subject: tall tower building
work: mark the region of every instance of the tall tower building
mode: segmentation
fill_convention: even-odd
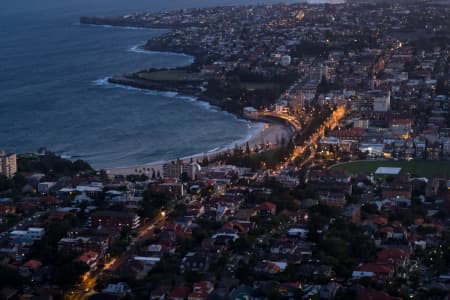
[[[4,151],[0,150],[0,175],[3,175],[9,178],[13,176],[17,171],[17,163],[16,154],[8,154]]]

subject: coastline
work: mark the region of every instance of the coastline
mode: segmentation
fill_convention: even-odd
[[[183,162],[188,162],[192,160],[196,161],[200,161],[206,157],[210,160],[220,154],[233,149],[236,145],[240,147],[246,147],[247,141],[251,149],[262,144],[262,143],[276,145],[283,137],[286,141],[291,137],[295,131],[293,127],[283,122],[278,122],[270,120],[264,122],[257,122],[254,120],[243,118],[241,116],[222,110],[225,113],[232,114],[235,118],[258,125],[259,128],[246,137],[242,139],[235,141],[224,147],[214,149],[201,153],[191,155],[180,158]],[[118,175],[147,174],[151,174],[153,170],[162,172],[164,164],[169,163],[176,160],[177,158],[155,161],[147,163],[125,166],[110,167],[105,169],[108,175],[114,176]],[[196,96],[181,94],[175,91],[165,90],[158,90],[121,84],[112,82],[105,77],[102,84],[108,84],[115,85],[126,88],[138,89],[152,93],[158,93],[170,97],[176,97],[182,99],[192,99],[193,101],[205,103],[210,107],[220,109],[220,107],[215,106],[208,101],[204,101]]]
[[[218,100],[201,95],[200,91],[192,88],[188,89],[182,86],[178,87],[175,85],[168,86],[154,81],[145,80],[133,77],[137,73],[128,73],[120,75],[112,76],[103,79],[97,80],[98,84],[108,84],[117,85],[126,88],[134,88],[153,93],[158,93],[183,99],[189,98],[195,101],[206,103],[211,107],[219,109],[224,112],[231,114],[238,119],[255,124],[260,127],[248,136],[240,140],[234,141],[227,146],[217,149],[180,158],[183,162],[196,161],[202,160],[206,157],[210,160],[222,153],[232,150],[236,145],[244,148],[248,142],[250,148],[258,147],[262,144],[266,144],[277,145],[281,139],[289,140],[295,131],[293,127],[283,122],[278,122],[271,120],[265,120],[264,123],[246,118],[241,114],[223,109],[219,104]],[[151,174],[152,170],[158,171],[162,174],[164,164],[171,162],[178,158],[157,161],[146,163],[127,166],[104,168],[106,172],[111,175]],[[163,49],[151,44],[152,40],[130,47],[128,51],[147,54],[160,53],[171,55],[180,55],[189,59],[189,62],[184,68],[191,66],[197,62],[199,53],[192,53],[196,51],[173,51],[173,49]],[[103,26],[103,24],[89,24],[97,26]],[[108,25],[115,27],[117,25]],[[118,24],[117,27],[123,27]]]
[[[237,145],[241,147],[245,147],[248,141],[250,148],[254,148],[255,146],[259,146],[262,142],[276,145],[278,141],[285,137],[286,141],[293,133],[294,129],[285,124],[278,123],[274,122],[275,123],[270,123],[267,129],[265,124],[259,131],[239,143],[230,144],[229,146],[215,151],[196,154],[180,158],[180,160],[186,163],[190,162],[191,160],[196,161],[200,161],[207,157],[209,161],[211,160],[220,154],[233,149]],[[139,164],[130,166],[107,168],[105,170],[108,175],[114,176],[121,175],[123,176],[135,174],[142,174],[151,175],[153,171],[163,173],[163,165],[176,160],[176,157],[175,159],[152,162],[144,164]]]
[[[185,65],[188,66],[192,65],[196,60],[196,56],[185,53],[179,52],[164,51],[150,50],[145,49],[146,42],[142,43],[131,47],[128,51],[136,53],[151,54],[158,54],[171,55],[175,55],[175,54],[179,56],[188,58],[189,60],[189,64]]]

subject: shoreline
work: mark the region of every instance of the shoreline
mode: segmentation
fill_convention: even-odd
[[[254,148],[256,146],[260,146],[263,141],[266,144],[277,145],[277,142],[284,138],[286,141],[291,137],[295,130],[290,126],[276,122],[273,123],[265,123],[261,129],[244,140],[238,143],[233,143],[223,148],[221,148],[215,151],[201,153],[183,157],[179,159],[185,163],[192,161],[197,162],[207,158],[211,160],[220,154],[230,151],[237,145],[240,147],[245,147],[248,142],[250,148]],[[151,175],[153,171],[163,173],[163,165],[177,160],[175,157],[174,159],[164,160],[121,167],[104,168],[108,175],[115,176],[121,176],[140,174]],[[269,128],[265,126],[269,124]]]
[[[197,58],[193,55],[186,53],[179,52],[167,51],[149,50],[145,49],[146,42],[143,42],[143,43],[133,46],[127,50],[131,52],[142,54],[156,54],[171,55],[175,55],[189,59],[189,64],[185,65],[188,66],[194,64]]]
[[[123,88],[133,88],[155,93],[159,93],[163,95],[166,93],[171,93],[170,97],[178,97],[182,99],[188,97],[195,101],[207,103],[210,106],[219,108],[223,113],[227,113],[232,115],[239,120],[260,126],[258,129],[246,137],[232,142],[226,146],[195,154],[178,158],[185,163],[192,161],[200,161],[206,157],[210,160],[222,153],[232,150],[235,146],[244,147],[249,143],[250,148],[259,147],[262,143],[275,145],[284,138],[286,141],[294,135],[296,129],[282,121],[266,120],[263,122],[258,122],[252,119],[244,118],[243,116],[232,113],[212,104],[211,102],[203,100],[197,96],[183,94],[178,91],[171,90],[160,90],[143,87],[132,86],[124,84],[111,82],[110,80],[106,80],[107,84],[119,86]],[[145,163],[126,166],[122,166],[103,168],[108,174],[113,176],[120,175],[124,176],[128,175],[141,174],[151,175],[153,170],[158,171],[162,174],[163,170],[163,165],[179,159],[174,157],[173,159],[161,160]],[[177,55],[178,53],[173,53]]]
[[[219,105],[218,100],[202,95],[199,90],[188,89],[182,86],[181,87],[173,86],[169,87],[165,84],[132,77],[137,73],[125,73],[125,74],[110,76],[104,79],[108,84],[117,85],[124,87],[140,89],[146,91],[164,94],[165,93],[173,93],[173,97],[185,98],[187,97],[191,98],[195,101],[203,102],[225,113],[231,114],[239,120],[246,121],[259,126],[258,130],[243,139],[232,142],[227,146],[205,152],[178,158],[184,162],[199,161],[206,157],[210,160],[222,153],[232,150],[236,145],[244,148],[248,142],[251,149],[258,147],[264,144],[276,145],[283,139],[287,140],[291,138],[295,132],[295,128],[281,121],[270,120],[266,120],[262,123],[253,119],[245,118],[243,114],[226,110]],[[109,175],[114,175],[151,174],[153,170],[158,171],[162,174],[164,164],[177,160],[177,158],[166,160],[162,160],[146,163],[127,166],[103,168]],[[189,63],[180,68],[186,68],[191,66],[198,62],[198,57],[199,53],[192,53],[196,51],[171,51],[174,49],[162,49],[152,43],[152,39],[143,43],[130,47],[128,51],[147,54],[158,53],[183,56],[189,59]],[[102,26],[107,25],[114,27],[125,27],[120,25],[102,24],[96,24],[81,22],[81,24],[86,25]],[[150,29],[153,27],[137,27]],[[170,30],[174,28],[165,27],[165,29]],[[166,68],[169,69],[177,69],[175,68]]]

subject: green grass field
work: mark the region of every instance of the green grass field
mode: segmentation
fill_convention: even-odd
[[[378,167],[398,167],[402,168],[401,173],[405,173],[408,172],[412,174],[412,176],[419,177],[450,177],[450,161],[380,161],[358,161],[356,162],[352,162],[339,164],[332,167],[332,169],[346,171],[353,174],[363,173],[370,172],[374,173]]]

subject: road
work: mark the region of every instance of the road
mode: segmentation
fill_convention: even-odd
[[[304,155],[306,150],[310,149],[312,153],[295,167],[300,168],[307,164],[315,155],[315,146],[325,135],[325,130],[330,129],[332,130],[338,126],[339,122],[346,114],[346,110],[344,106],[339,106],[333,112],[329,118],[323,123],[321,125],[301,146],[296,146],[292,154],[283,165],[273,172],[274,174],[278,174],[294,163],[296,159]]]
[[[301,129],[301,125],[299,121],[294,117],[289,115],[280,113],[262,111],[258,113],[259,116],[264,117],[271,117],[281,119],[288,122],[288,123],[292,125],[297,131]]]
[[[166,220],[166,212],[162,212],[149,223],[141,227],[137,233],[136,237],[133,237],[125,252],[124,252],[118,257],[112,258],[109,262],[104,265],[104,267],[84,276],[80,285],[66,293],[65,298],[67,300],[85,300],[96,293],[95,288],[98,279],[102,277],[107,272],[114,272],[119,267],[130,259],[135,253],[141,242],[152,237],[154,228]]]

